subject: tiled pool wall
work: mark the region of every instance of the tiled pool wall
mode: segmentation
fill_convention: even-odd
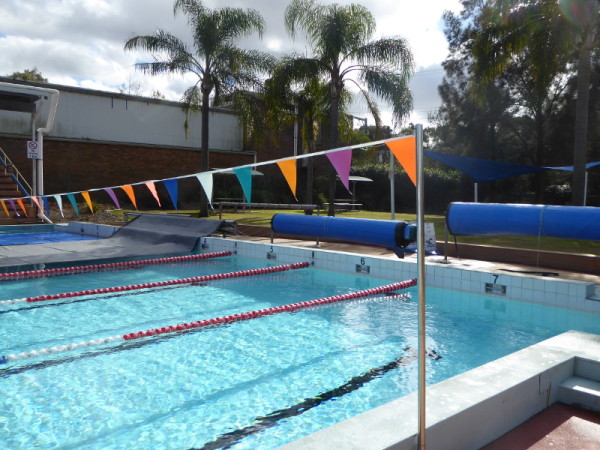
[[[477,294],[485,294],[501,298],[517,300],[569,309],[583,312],[600,313],[600,301],[595,299],[596,287],[595,283],[560,279],[550,279],[538,276],[505,274],[501,272],[490,272],[457,268],[447,264],[426,261],[426,280],[427,286]],[[303,248],[290,246],[211,237],[202,238],[202,247],[208,251],[234,251],[239,256],[273,261],[282,264],[304,261],[311,262],[315,268],[399,281],[417,277],[417,262],[413,259],[383,258],[350,253],[342,253],[314,248]]]

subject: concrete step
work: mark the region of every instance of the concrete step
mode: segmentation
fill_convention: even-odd
[[[577,376],[573,376],[566,379],[559,385],[559,401],[567,404],[574,405],[593,411],[600,412],[600,381],[593,380],[589,378],[585,378]]]

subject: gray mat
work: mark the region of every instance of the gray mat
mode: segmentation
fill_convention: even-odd
[[[174,215],[158,214],[141,214],[108,238],[98,240],[27,245],[0,246],[0,268],[53,263],[80,262],[111,258],[169,254],[191,252],[197,247],[199,239],[214,232],[222,225],[224,221],[208,219],[198,219]]]

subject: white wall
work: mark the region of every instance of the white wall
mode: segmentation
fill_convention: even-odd
[[[189,136],[186,138],[183,126],[185,115],[180,103],[114,93],[88,90],[52,85],[47,86],[59,90],[60,94],[54,127],[48,137],[92,141],[158,145],[197,148],[201,146],[200,113],[192,116]],[[214,109],[209,116],[209,146],[211,150],[242,150],[242,129],[236,115],[228,111]],[[0,111],[0,134],[31,136],[30,118],[29,114]]]

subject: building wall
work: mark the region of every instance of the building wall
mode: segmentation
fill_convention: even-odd
[[[180,103],[135,96],[48,84],[18,82],[22,84],[57,89],[60,93],[56,117],[52,131],[44,137],[44,193],[49,194],[71,192],[167,178],[196,173],[200,171],[200,114],[194,115],[187,139],[183,126],[185,116]],[[244,151],[243,132],[237,116],[229,110],[213,109],[210,116],[209,167],[214,169],[249,164],[255,161],[264,161],[293,155],[293,130],[275,139],[268,138]],[[26,141],[31,139],[31,127],[29,114],[0,111],[0,146],[27,180],[31,180],[32,162],[26,158]],[[180,183],[180,198],[192,200],[198,196],[198,182],[193,179]],[[43,108],[40,122],[44,124],[47,111]],[[222,180],[215,183],[227,186],[231,182]],[[142,196],[154,201],[140,188]],[[269,175],[262,178],[271,178],[270,169],[264,168]],[[167,198],[159,184],[159,193]],[[15,82],[8,79],[0,78],[3,82]]]

